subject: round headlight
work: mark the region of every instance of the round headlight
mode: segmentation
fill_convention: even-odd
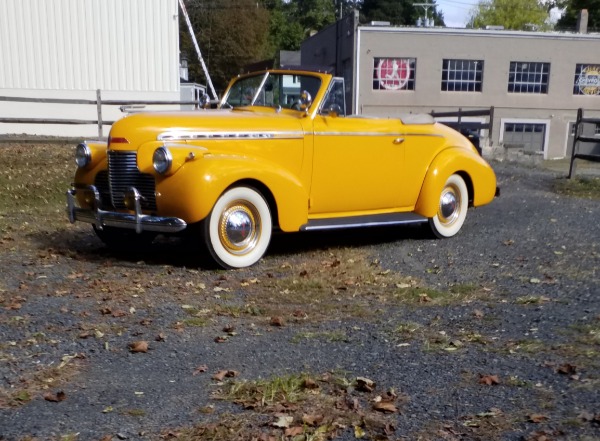
[[[89,147],[84,143],[80,143],[76,148],[75,157],[75,161],[78,167],[83,168],[87,166],[91,161],[91,151]]]
[[[172,155],[166,147],[159,147],[154,151],[153,158],[153,166],[157,173],[162,174],[166,173],[170,168],[172,164]]]

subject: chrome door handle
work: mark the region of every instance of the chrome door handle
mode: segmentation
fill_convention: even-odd
[[[404,142],[404,138],[396,138],[393,140],[393,144],[398,145],[403,143]]]

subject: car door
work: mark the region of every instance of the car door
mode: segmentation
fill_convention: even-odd
[[[358,117],[344,117],[333,112],[333,114],[318,114],[313,121],[314,137],[313,169],[311,185],[309,215],[316,215],[320,217],[357,214],[398,208],[401,200],[403,169],[405,150],[400,121],[396,119],[381,119]]]

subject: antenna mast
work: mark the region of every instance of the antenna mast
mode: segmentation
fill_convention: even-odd
[[[217,96],[205,63],[203,58],[201,54],[200,48],[198,43],[188,14],[184,4],[183,0],[179,0],[179,4],[184,15],[188,28],[190,34],[198,57],[205,75],[209,87],[213,97],[216,101]]]

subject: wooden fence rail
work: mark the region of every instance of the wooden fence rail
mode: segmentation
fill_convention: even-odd
[[[200,104],[195,101],[171,101],[149,100],[103,100],[101,97],[101,90],[96,90],[97,100],[75,99],[49,98],[34,98],[20,97],[0,96],[0,102],[24,102],[50,104],[65,104],[88,105],[96,105],[97,119],[93,120],[58,118],[30,118],[0,117],[0,123],[27,124],[47,124],[70,125],[97,125],[99,138],[103,138],[103,125],[112,125],[116,121],[105,120],[102,116],[102,106],[122,106],[121,111],[124,111],[123,107],[127,106],[144,105],[186,105],[197,106]]]
[[[584,117],[584,110],[579,107],[577,114],[577,119],[575,124],[571,158],[568,178],[570,179],[574,175],[576,167],[575,159],[582,159],[590,161],[600,162],[600,138],[592,136],[586,136],[582,133],[584,125],[589,124],[600,125],[600,118],[588,118]]]

